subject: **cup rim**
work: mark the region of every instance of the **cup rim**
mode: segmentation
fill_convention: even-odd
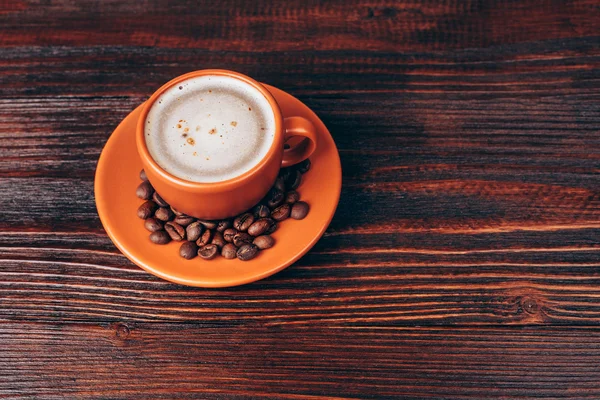
[[[215,192],[238,186],[254,175],[264,169],[279,147],[283,148],[281,143],[283,138],[281,134],[283,123],[283,117],[279,106],[273,95],[262,85],[257,81],[243,74],[234,71],[219,69],[204,69],[190,72],[179,76],[169,81],[156,90],[144,104],[136,126],[136,138],[138,154],[145,163],[149,164],[162,179],[191,191]],[[249,170],[235,177],[220,182],[193,182],[178,177],[166,171],[153,159],[148,149],[144,135],[146,118],[151,108],[157,100],[165,91],[182,82],[192,78],[207,75],[225,76],[237,79],[253,87],[261,93],[269,103],[273,112],[275,121],[274,132],[274,138],[265,156]]]

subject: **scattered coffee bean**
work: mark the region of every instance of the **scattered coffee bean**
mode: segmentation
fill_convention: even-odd
[[[245,244],[239,248],[237,252],[237,257],[242,261],[248,261],[252,259],[257,255],[259,250],[258,247],[252,244]]]
[[[154,202],[149,200],[140,205],[137,211],[137,216],[142,219],[145,219],[150,218],[158,207]]]
[[[160,220],[164,222],[171,220],[174,216],[173,212],[167,207],[160,207],[155,213],[155,217]]]
[[[180,225],[184,226],[184,227],[189,225],[190,224],[195,221],[195,218],[184,215],[180,215],[175,217],[174,222],[178,223]]]
[[[179,216],[187,216],[187,215],[177,210],[171,206],[172,207],[170,207],[174,214],[174,215]]]
[[[300,201],[296,203],[292,206],[292,207],[290,215],[293,219],[300,220],[304,218],[305,218],[308,213],[309,209],[309,205],[306,202]]]
[[[247,233],[253,236],[259,236],[263,234],[265,232],[272,226],[274,222],[272,219],[268,218],[261,218],[256,221],[249,227]]]
[[[233,240],[233,244],[237,247],[240,247],[245,244],[250,244],[252,243],[254,238],[250,235],[247,233],[243,232],[239,232],[234,236]]]
[[[181,246],[179,250],[179,252],[180,256],[188,260],[192,259],[197,256],[198,252],[198,247],[195,242],[189,241],[185,241]]]
[[[186,234],[187,240],[191,241],[195,241],[199,239],[202,234],[204,229],[204,226],[199,222],[197,221],[192,223],[186,227]]]
[[[152,243],[157,244],[161,244],[159,245],[170,243],[171,239],[169,235],[166,231],[162,230],[151,233],[149,237]]]
[[[218,222],[216,229],[219,232],[223,233],[226,229],[231,228],[232,224],[231,220],[222,220]]]
[[[267,235],[269,235],[273,233],[277,230],[278,226],[277,222],[273,221],[273,225],[264,233]]]
[[[271,236],[267,235],[261,235],[263,236],[259,236],[254,239],[253,244],[258,247],[258,249],[262,250],[267,249],[273,247],[273,246],[275,242],[273,238]]]
[[[282,192],[286,192],[285,181],[282,177],[278,177],[275,182],[274,187],[275,188],[280,191]]]
[[[196,242],[196,244],[200,247],[204,246],[210,243],[212,239],[213,233],[211,230],[207,229]]]
[[[210,229],[215,229],[217,226],[217,222],[213,221],[205,220],[198,220],[205,228]]]
[[[239,231],[246,231],[249,227],[254,222],[254,218],[253,214],[249,213],[245,213],[241,215],[234,219],[233,223],[233,227]]]
[[[286,182],[286,186],[287,186],[289,190],[293,190],[297,189],[300,185],[302,177],[302,173],[296,170],[296,171],[292,173]]]
[[[227,259],[237,258],[243,261],[251,260],[261,251],[274,247],[275,241],[270,234],[276,231],[280,222],[288,218],[301,219],[305,218],[309,211],[309,205],[300,199],[300,194],[295,190],[301,184],[302,174],[307,172],[312,165],[308,159],[295,166],[281,169],[275,183],[261,203],[248,212],[241,214],[233,220],[227,219],[218,221],[200,220],[178,211],[172,207],[154,190],[147,177],[144,170],[140,170],[140,178],[143,182],[136,188],[136,195],[146,201],[137,210],[138,217],[144,219],[144,227],[151,232],[150,237],[151,242],[157,244],[166,244],[172,241],[184,241],[180,247],[180,256],[186,259],[191,259],[198,255],[204,259],[210,260],[220,254]]]
[[[145,200],[149,200],[153,197],[154,190],[152,186],[148,181],[144,181],[137,187],[136,192],[136,196],[141,199]]]
[[[236,258],[237,248],[234,244],[230,243],[228,243],[223,246],[221,253],[222,256],[227,259],[232,259]]]
[[[218,231],[216,231],[212,239],[211,243],[216,245],[220,248],[222,248],[227,242],[225,241],[222,233]]]
[[[299,193],[294,190],[287,192],[286,195],[285,202],[289,204],[293,204],[299,201],[300,196]]]
[[[238,232],[238,231],[232,228],[228,228],[230,229],[226,229],[223,233],[224,240],[227,242],[231,242],[233,241],[234,237]]]
[[[284,192],[280,191],[276,189],[272,188],[268,194],[267,193],[266,202],[267,206],[273,209],[274,208],[278,206],[284,201],[285,197]]]
[[[279,177],[283,178],[285,180],[283,181],[287,181],[289,178],[289,177],[293,171],[293,168],[289,167],[285,168],[280,169],[279,173]]]
[[[262,204],[260,204],[254,208],[254,214],[255,218],[264,218],[270,216],[270,214],[271,210],[266,206]]]
[[[151,232],[155,232],[160,230],[163,229],[163,223],[160,221],[154,218],[149,218],[144,221],[144,225],[147,230]]]
[[[291,206],[287,203],[280,206],[274,210],[271,214],[271,218],[276,221],[280,222],[288,218],[290,214]]]
[[[156,192],[154,192],[153,197],[154,202],[160,206],[161,207],[169,207],[169,204]]]
[[[207,244],[199,249],[198,251],[198,255],[202,258],[208,260],[212,259],[216,257],[219,251],[217,246],[213,244]]]
[[[311,163],[309,159],[307,159],[301,162],[302,163],[297,164],[297,170],[301,173],[303,174],[307,172],[310,168],[311,167]]]
[[[171,221],[172,222],[167,222],[164,227],[166,232],[168,233],[172,240],[176,241],[180,241],[184,239],[185,239],[185,228],[180,225],[176,223]]]

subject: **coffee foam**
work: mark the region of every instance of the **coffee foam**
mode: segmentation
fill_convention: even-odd
[[[275,115],[268,100],[255,88],[235,78],[224,76],[208,75],[188,79],[166,90],[156,101],[150,109],[145,122],[145,137],[147,147],[152,158],[166,171],[184,180],[207,183],[227,180],[238,176],[250,170],[264,158],[274,140],[275,122]]]

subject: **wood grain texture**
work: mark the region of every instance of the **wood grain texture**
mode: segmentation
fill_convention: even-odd
[[[106,399],[234,398],[301,399],[316,398],[353,399],[357,398],[378,399],[406,398],[417,399],[448,398],[456,399],[477,398],[563,398],[573,396],[584,400],[600,397],[600,371],[596,364],[600,356],[599,329],[532,328],[346,328],[340,327],[267,329],[263,327],[228,327],[205,324],[82,324],[0,323],[1,354],[0,373],[0,395],[9,398],[22,397]],[[91,366],[83,371],[82,365]]]
[[[295,265],[274,277],[245,287],[217,290],[185,288],[156,279],[128,262],[113,249],[108,239],[99,234],[35,233],[36,241],[30,246],[20,245],[30,234],[5,235],[11,242],[0,250],[3,280],[0,285],[3,306],[0,317],[11,320],[152,321],[158,320],[228,322],[232,324],[257,323],[261,325],[327,325],[332,323],[357,326],[384,325],[506,324],[529,325],[566,324],[571,325],[597,325],[600,321],[600,279],[597,272],[600,265],[597,246],[564,245],[560,242],[546,248],[492,249],[488,247],[457,250],[431,247],[425,250],[421,242],[443,240],[449,235],[411,235],[417,248],[357,249],[342,245],[337,237],[328,235],[311,252]],[[548,235],[543,234],[518,237],[524,242]],[[596,240],[595,230],[587,230],[587,242]],[[584,231],[571,238],[577,243],[584,238]],[[73,249],[64,248],[66,243],[72,243]]]
[[[600,9],[597,1],[289,1],[155,2],[10,0],[0,4],[0,398],[274,398],[599,398],[600,250]],[[344,185],[338,210],[323,239],[297,264],[266,280],[239,288],[207,290],[182,287],[151,277],[121,255],[104,233],[94,205],[93,182],[96,163],[104,144],[119,121],[163,83],[177,75],[201,68],[231,68],[288,91],[310,106],[328,126],[341,153]]]
[[[346,1],[291,0],[278,5],[268,2],[249,2],[242,0],[224,0],[216,6],[211,3],[197,4],[191,1],[173,2],[162,0],[151,3],[129,4],[114,0],[99,3],[95,1],[57,2],[11,0],[2,17],[4,30],[10,34],[2,37],[0,44],[7,46],[32,45],[106,45],[125,42],[130,45],[164,47],[203,48],[216,51],[236,50],[241,48],[259,51],[274,51],[324,49],[361,49],[387,51],[482,47],[500,44],[597,35],[599,10],[594,0],[564,2],[527,0],[520,2],[466,0],[441,2],[433,1],[407,2],[354,0]]]

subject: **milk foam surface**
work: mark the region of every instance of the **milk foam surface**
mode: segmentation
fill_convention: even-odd
[[[268,101],[258,90],[235,78],[213,75],[190,78],[170,88],[161,95],[150,109],[145,122],[145,136],[147,147],[152,158],[166,171],[182,179],[197,182],[218,182],[236,177],[248,171],[265,157],[274,139],[275,117]]]

